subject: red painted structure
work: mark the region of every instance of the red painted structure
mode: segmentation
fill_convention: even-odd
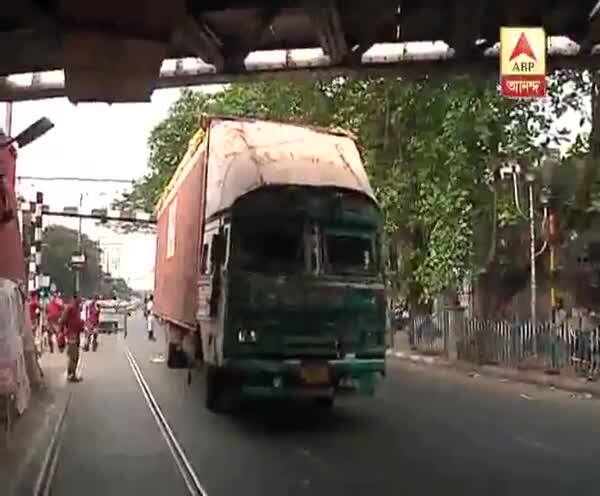
[[[0,174],[4,179],[3,184],[0,184],[0,210],[5,210],[0,213],[0,218],[4,217],[6,210],[12,210],[14,216],[9,220],[0,224],[0,278],[6,278],[18,282],[26,282],[25,260],[23,256],[21,235],[18,223],[16,193],[15,188],[17,151],[12,145],[8,147],[0,147]]]
[[[161,201],[157,213],[157,242],[155,271],[154,312],[183,328],[194,329],[196,318],[197,289],[200,251],[202,245],[204,206],[205,201],[207,161],[206,145],[195,148],[190,148],[183,161],[185,165],[179,168]],[[177,256],[173,256],[175,246],[177,246]]]

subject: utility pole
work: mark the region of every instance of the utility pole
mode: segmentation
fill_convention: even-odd
[[[533,328],[533,352],[535,356],[537,353],[537,335],[536,331],[537,327],[537,292],[536,269],[536,248],[535,227],[533,178],[527,177],[526,179],[528,183],[529,215],[530,245],[530,305],[530,316]]]
[[[6,136],[11,136],[12,130],[12,121],[13,107],[13,103],[9,101],[10,102],[6,102],[5,107],[5,124],[4,128]]]
[[[556,215],[553,211],[548,218],[548,236],[550,239],[550,265],[551,283],[550,294],[552,313],[552,322],[556,324],[556,311],[558,307],[556,285],[557,257],[555,248],[556,228]]]
[[[118,265],[120,258],[119,252],[118,251],[114,257],[110,257],[110,249],[104,249],[107,247],[116,247],[118,248],[123,246],[123,243],[119,242],[104,242],[100,240],[98,244],[102,251],[104,255],[104,264],[108,272],[112,275],[111,266],[111,258],[113,258],[113,264],[118,271]],[[117,262],[114,262],[115,258]]]
[[[83,255],[82,242],[82,219],[80,216],[78,224],[77,247],[79,255]],[[80,291],[80,274],[81,272],[78,268],[75,273],[75,290],[78,294]],[[83,192],[80,196],[79,206],[82,207],[83,203]]]
[[[520,167],[516,162],[500,169],[500,177],[512,176],[513,184],[514,200],[517,210],[521,216],[529,222],[529,232],[530,290],[530,317],[533,328],[532,344],[533,350],[533,354],[537,356],[537,288],[536,259],[544,252],[547,247],[547,241],[538,252],[536,250],[535,223],[534,186],[536,178],[535,174],[531,173],[526,173],[524,178],[528,189],[528,198],[529,202],[528,215],[525,215],[520,206],[519,197],[518,177],[521,172]],[[548,212],[547,204],[544,204],[544,223],[546,220]]]

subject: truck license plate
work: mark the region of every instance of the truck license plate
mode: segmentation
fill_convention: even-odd
[[[329,371],[328,367],[324,366],[314,366],[312,367],[303,367],[300,371],[300,375],[303,381],[308,384],[327,384],[330,382]]]

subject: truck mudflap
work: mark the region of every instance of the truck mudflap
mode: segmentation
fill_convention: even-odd
[[[235,379],[243,396],[294,398],[317,398],[342,394],[356,394],[368,396],[374,395],[378,381],[385,375],[385,359],[372,358],[368,359],[355,358],[333,359],[320,361],[293,359],[280,360],[249,358],[232,358],[224,360],[222,367]]]

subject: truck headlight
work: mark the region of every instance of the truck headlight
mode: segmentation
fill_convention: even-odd
[[[257,334],[254,330],[250,330],[242,329],[238,331],[238,342],[241,343],[256,343],[257,338]]]

